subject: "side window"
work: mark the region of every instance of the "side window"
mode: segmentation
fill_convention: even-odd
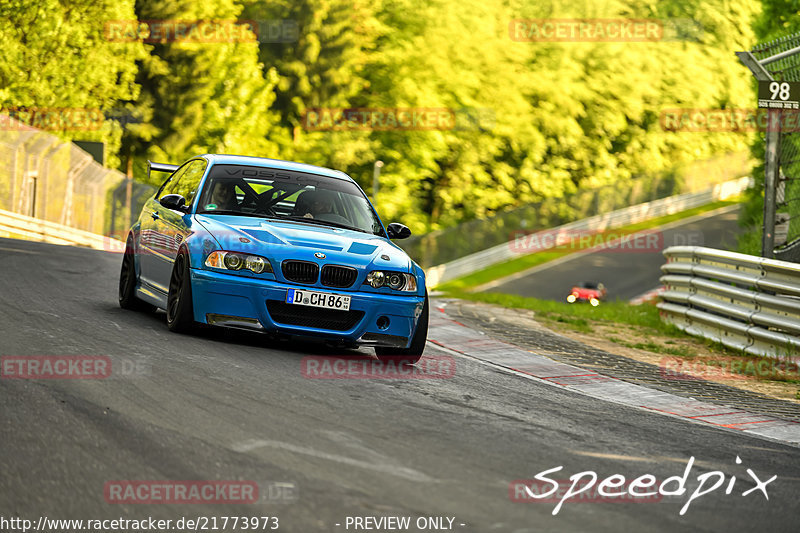
[[[175,171],[161,187],[156,195],[156,199],[159,200],[164,196],[175,192],[175,188],[180,178],[186,171],[191,164],[185,164]]]
[[[199,159],[189,163],[184,174],[180,176],[173,193],[182,195],[186,200],[186,206],[191,205],[198,191],[201,179],[205,171],[207,164],[205,160]]]
[[[168,194],[181,194],[186,200],[186,206],[190,205],[197,193],[200,181],[207,165],[206,160],[198,159],[189,162],[177,170],[162,187],[158,194],[157,198],[159,199]]]

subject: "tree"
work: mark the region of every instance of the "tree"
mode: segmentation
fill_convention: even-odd
[[[144,50],[140,43],[130,45],[109,41],[105,33],[104,21],[133,19],[132,0],[83,2],[78,0],[1,0],[0,5],[0,48],[5,59],[0,63],[0,106],[7,110],[53,110],[63,118],[78,110],[85,110],[95,116],[118,115],[116,108],[119,100],[135,100],[138,96],[138,88],[134,80],[136,72],[135,60],[143,57]],[[120,124],[110,121],[92,121],[88,128],[66,120],[53,131],[66,139],[98,140],[107,143],[110,164],[115,165],[121,132]]]
[[[278,145],[267,137],[276,117],[270,110],[274,97],[272,90],[278,79],[273,69],[267,69],[264,73],[258,60],[258,43],[254,32],[243,29],[227,39],[226,34],[208,40],[177,37],[146,45],[149,53],[141,62],[137,81],[142,87],[141,98],[131,103],[143,122],[131,126],[125,136],[125,152],[130,162],[125,169],[144,168],[145,159],[180,162],[194,155],[207,152],[235,153],[273,157],[278,155]],[[229,0],[198,3],[187,1],[158,0],[137,2],[136,13],[140,21],[215,21],[230,25],[238,24],[241,7]]]

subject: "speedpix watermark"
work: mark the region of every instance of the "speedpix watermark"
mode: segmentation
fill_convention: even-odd
[[[622,474],[615,474],[600,480],[598,485],[598,474],[593,471],[579,472],[569,477],[567,491],[562,491],[561,482],[548,476],[563,469],[561,466],[542,471],[534,476],[534,480],[521,480],[513,481],[508,488],[511,501],[524,502],[539,502],[552,501],[555,496],[557,503],[551,514],[557,515],[567,500],[579,501],[577,497],[593,488],[597,483],[597,495],[604,501],[618,498],[636,502],[640,497],[649,501],[657,497],[680,497],[687,493],[687,485],[695,460],[693,455],[688,461],[683,474],[669,477],[659,483],[653,474],[645,474],[629,481]],[[732,475],[728,479],[724,472],[716,470],[699,474],[695,477],[698,483],[678,514],[684,515],[693,501],[719,489],[728,481],[723,493],[730,495],[736,485],[737,477]],[[748,468],[746,472],[756,485],[741,492],[741,497],[760,492],[769,501],[767,485],[777,479],[776,474],[765,480]],[[737,465],[743,463],[738,455],[735,461]],[[543,491],[543,483],[549,487]],[[521,484],[522,491],[518,490]]]
[[[574,493],[572,503],[657,503],[663,501],[663,496],[657,492],[639,496],[637,489],[641,488],[640,484],[649,480],[639,478],[637,486],[631,487],[635,480],[626,480],[618,484],[614,481],[613,486],[597,486],[588,479],[575,484],[573,489]],[[535,479],[531,480],[514,480],[509,485],[509,499],[514,502],[529,503],[558,503],[564,499],[570,487],[571,479],[555,479],[550,481],[555,482],[558,487],[555,491],[552,490],[551,483],[543,480]],[[611,497],[607,491],[612,488],[618,489],[618,494]],[[653,483],[657,482],[654,477]],[[543,495],[546,491],[547,495]]]
[[[213,43],[250,42],[256,40],[261,43],[284,43],[297,41],[299,36],[299,26],[297,21],[289,19],[265,20],[237,20],[231,19],[209,20],[186,20],[162,19],[160,20],[126,20],[108,21],[104,23],[104,35],[107,40],[113,42],[133,42],[138,41],[149,43],[181,42],[186,43]]]
[[[408,365],[401,361],[360,358],[350,358],[330,356],[306,356],[301,361],[301,374],[308,379],[443,379],[452,378],[455,374],[456,363],[454,358],[450,356],[425,356],[414,365]]]
[[[686,359],[675,357],[666,357],[661,359],[659,366],[662,377],[669,380],[679,380],[746,379],[750,378],[767,379],[787,379],[800,380],[800,365],[796,362],[769,358],[743,357],[731,357],[709,360],[697,358],[693,359]]]

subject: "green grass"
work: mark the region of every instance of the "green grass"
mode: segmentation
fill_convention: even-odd
[[[641,349],[655,353],[661,353],[686,358],[693,358],[694,356],[687,347],[677,348],[673,348],[665,346],[650,341],[645,343],[625,343],[625,345],[631,348]]]
[[[665,334],[673,335],[680,331],[673,326],[662,322],[655,306],[651,305],[632,306],[623,301],[603,302],[598,307],[582,304],[574,304],[496,293],[471,293],[463,291],[452,291],[446,296],[498,305],[508,308],[528,309],[533,311],[538,316],[573,326],[582,331],[591,331],[590,322],[597,320],[607,322],[651,328]]]
[[[544,251],[526,255],[509,261],[488,267],[488,268],[443,284],[436,287],[436,290],[447,292],[455,290],[467,290],[509,275],[514,274],[567,255],[573,252],[562,250],[560,251]]]
[[[650,340],[643,342],[631,342],[615,335],[607,336],[607,340],[626,347],[693,360],[699,355],[690,346],[680,345],[669,338],[689,340],[703,345],[716,356],[704,356],[703,360],[710,366],[722,366],[729,365],[731,360],[751,361],[755,364],[763,360],[772,363],[772,359],[747,354],[741,351],[731,349],[719,343],[705,339],[689,336],[673,325],[661,321],[658,310],[654,305],[648,304],[633,306],[623,301],[605,302],[596,307],[585,304],[573,304],[495,293],[483,293],[451,292],[449,296],[467,300],[493,304],[512,309],[525,309],[534,311],[536,318],[551,321],[571,330],[583,333],[592,333],[596,324],[607,326],[615,324],[633,326],[639,329],[640,334],[658,336],[661,343]],[[792,383],[800,383],[800,376],[795,365],[794,371],[765,376],[753,375],[754,378],[767,381],[778,381]],[[731,372],[749,375],[746,371],[737,372],[734,368]],[[621,333],[612,329],[614,333]]]
[[[534,267],[579,251],[575,249],[561,250],[548,250],[525,255],[487,268],[455,280],[447,282],[436,287],[436,289],[445,293],[467,291],[484,284]],[[726,206],[739,203],[739,199],[716,202],[702,206],[615,229],[614,232],[627,234],[650,229]]]
[[[512,309],[525,309],[534,311],[536,317],[562,325],[566,328],[583,333],[593,333],[593,325],[600,324],[605,326],[615,324],[632,326],[640,328],[639,332],[645,335],[658,335],[662,343],[652,341],[638,342],[631,342],[614,335],[605,338],[610,341],[625,347],[638,349],[660,354],[666,354],[689,360],[695,359],[699,355],[693,351],[691,346],[680,345],[668,338],[687,339],[703,345],[717,356],[703,356],[705,363],[711,366],[722,366],[729,365],[731,360],[751,361],[755,364],[763,360],[771,363],[773,359],[750,355],[740,351],[730,349],[719,343],[705,339],[690,336],[670,324],[661,321],[658,310],[654,305],[648,304],[633,306],[623,301],[605,302],[596,307],[585,304],[573,304],[495,293],[482,293],[452,292],[448,296],[468,300],[493,304]],[[761,380],[800,383],[800,376],[795,366],[795,371],[765,376],[754,375],[750,376]],[[732,368],[731,372],[749,375],[745,370],[738,372]],[[742,368],[748,368],[743,363]]]

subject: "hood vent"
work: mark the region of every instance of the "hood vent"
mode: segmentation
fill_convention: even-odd
[[[377,250],[377,246],[357,242],[353,242],[347,252],[360,255],[371,255]]]

